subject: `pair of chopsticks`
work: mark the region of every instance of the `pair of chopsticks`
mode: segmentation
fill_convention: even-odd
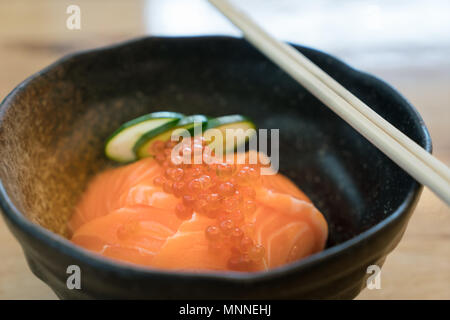
[[[242,31],[246,39],[276,64],[355,129],[362,135],[419,182],[428,187],[450,206],[450,169],[385,120],[306,57],[291,46],[274,38],[261,28],[246,15],[235,7],[227,0],[207,0],[220,11],[237,27]]]

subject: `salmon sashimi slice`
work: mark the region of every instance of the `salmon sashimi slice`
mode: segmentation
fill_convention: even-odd
[[[227,270],[227,264],[228,256],[225,251],[220,250],[213,252],[209,246],[208,242],[205,237],[205,228],[213,224],[214,220],[198,214],[194,213],[191,219],[181,224],[177,233],[169,237],[157,256],[153,259],[153,266],[158,268],[180,270],[202,271],[215,270]]]
[[[256,191],[256,197],[257,201],[266,206],[275,210],[279,213],[279,217],[289,216],[289,219],[304,221],[314,230],[316,237],[316,244],[313,251],[315,252],[323,249],[328,235],[328,226],[326,221],[322,214],[317,210],[313,204],[304,200],[295,197],[289,194],[275,192],[259,186]]]
[[[280,266],[284,264],[288,261],[290,262],[309,255],[316,252],[317,240],[314,231],[309,224],[301,219],[292,219],[292,217],[279,212],[269,207],[262,207],[257,212],[252,219],[253,226],[253,233],[256,243],[263,245],[266,249],[265,258],[266,268],[272,268]]]
[[[177,200],[173,195],[165,192],[159,187],[153,185],[147,184],[142,183],[137,185],[130,188],[128,192],[124,192],[118,201],[124,206],[145,205],[157,208],[169,210],[174,210]]]
[[[328,233],[328,226],[323,216],[304,193],[286,177],[280,174],[254,176],[258,166],[218,164],[178,167],[169,165],[156,156],[159,162],[150,157],[122,167],[107,170],[94,178],[83,195],[69,223],[72,234],[71,241],[80,246],[108,258],[149,267],[171,270],[185,270],[195,272],[222,271],[262,271],[281,266],[308,256],[324,249]]]
[[[311,203],[311,201],[295,184],[282,174],[275,174],[271,175],[265,175],[261,176],[261,182],[262,186],[269,190],[279,193],[283,193],[291,195],[301,200]]]
[[[166,241],[166,239],[176,233],[182,221],[169,211],[146,206],[134,206],[136,207],[118,209],[107,215],[94,219],[77,229],[72,238],[73,242],[90,250],[113,258],[118,256],[126,257],[126,252],[132,253],[129,259],[120,259],[122,260],[142,264],[141,258],[145,257],[145,261],[149,262]],[[136,261],[137,257],[140,262]]]
[[[152,183],[153,179],[163,171],[153,159],[144,159],[140,161],[126,166],[108,170],[101,173],[92,180],[77,207],[76,212],[68,223],[69,229],[72,233],[82,225],[98,217],[104,216],[113,211],[131,204],[148,203],[154,202],[151,195],[157,191],[162,191],[161,188],[155,188]],[[173,199],[166,199],[167,208],[171,208],[173,203]],[[145,193],[139,188],[133,188],[139,185],[149,187]],[[163,208],[162,199],[158,199],[156,207]],[[170,195],[165,195],[163,198]]]

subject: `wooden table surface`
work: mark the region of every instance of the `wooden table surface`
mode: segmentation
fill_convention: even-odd
[[[0,1],[0,98],[2,98],[22,80],[65,54],[76,50],[101,46],[152,33],[155,25],[147,22],[160,14],[148,15],[148,8],[160,4],[160,0],[136,1],[108,1],[107,9],[102,1],[76,1],[82,9],[82,30],[70,31],[64,26],[67,16],[65,11],[70,1],[22,1]],[[429,191],[425,189],[405,235],[397,248],[388,257],[382,271],[380,290],[363,290],[358,299],[450,299],[450,210]],[[421,55],[426,56],[429,48],[415,48],[415,60],[408,64],[390,66],[384,63],[364,63],[367,52],[363,50],[348,52],[330,47],[329,51],[338,55],[350,64],[359,61],[358,66],[383,78],[402,92],[417,108],[423,117],[432,135],[435,155],[448,165],[450,161],[450,65],[431,58],[419,64]],[[18,243],[0,218],[0,299],[56,299],[54,293],[30,272]],[[433,50],[449,56],[449,47],[436,45]],[[397,54],[409,53],[409,47],[395,48]],[[387,53],[393,47],[380,45],[377,49]],[[409,61],[409,55],[405,54],[404,61]]]

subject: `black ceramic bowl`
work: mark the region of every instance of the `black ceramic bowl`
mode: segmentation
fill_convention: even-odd
[[[366,268],[372,264],[382,265],[387,255],[399,243],[421,191],[421,186],[343,121],[242,39],[222,37],[203,37],[199,38],[147,38],[108,48],[70,55],[24,81],[2,102],[0,117],[0,203],[8,226],[20,242],[32,271],[52,288],[60,298],[147,298],[151,299],[186,298],[354,298],[364,286],[368,275]],[[211,116],[236,113],[244,114],[254,119],[260,128],[280,128],[280,169],[304,190],[327,218],[330,232],[326,250],[303,260],[265,273],[247,274],[221,273],[201,274],[168,272],[125,265],[102,259],[73,245],[66,238],[66,223],[78,198],[91,177],[109,163],[102,152],[105,139],[120,123],[146,113],[165,109],[189,114],[203,113]],[[296,47],[303,53],[394,125],[427,150],[431,151],[431,141],[424,123],[414,108],[391,87],[370,75],[357,71],[327,54],[304,47]],[[78,265],[81,269],[81,290],[69,290],[66,286],[68,265]]]

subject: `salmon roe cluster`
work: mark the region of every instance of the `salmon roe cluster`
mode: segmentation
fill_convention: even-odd
[[[246,217],[256,210],[255,198],[256,194],[253,186],[260,180],[260,171],[258,165],[240,164],[232,164],[217,160],[201,136],[182,141],[180,145],[175,141],[155,141],[150,147],[155,155],[155,159],[164,170],[164,174],[154,179],[154,184],[161,187],[166,192],[172,194],[179,199],[175,209],[177,217],[184,220],[191,219],[194,212],[205,215],[216,221],[205,229],[205,236],[209,243],[210,250],[214,253],[229,251],[228,267],[232,270],[243,271],[251,271],[254,266],[262,263],[265,253],[265,248],[252,240],[252,224],[246,221]],[[178,145],[177,151],[172,154],[173,148]]]

